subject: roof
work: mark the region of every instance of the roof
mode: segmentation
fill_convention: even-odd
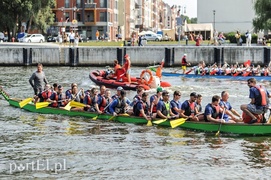
[[[203,24],[186,24],[186,30],[187,32],[192,31],[212,31],[213,27],[212,23],[207,23]]]

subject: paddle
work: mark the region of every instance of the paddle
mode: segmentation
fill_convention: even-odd
[[[66,110],[71,111],[69,110],[73,107],[70,105],[70,102],[74,100],[80,93],[82,90],[81,88],[80,91],[77,93],[75,97],[71,99],[71,101],[63,108]]]
[[[146,127],[147,126],[152,126],[152,124],[151,120],[148,120]]]
[[[174,73],[178,73],[176,72],[182,69],[183,68],[180,68],[174,71],[172,72]]]
[[[188,74],[193,71],[194,68],[191,68],[190,70],[185,73],[186,74]]]
[[[50,102],[37,102],[35,106],[36,106],[36,109],[38,109],[46,107],[50,104],[52,103]]]
[[[20,107],[21,108],[22,108],[34,99],[32,98],[26,98],[28,99],[23,100],[19,103]]]
[[[163,119],[159,120],[153,121],[154,124],[160,124],[168,120],[166,119]]]
[[[36,110],[37,109],[43,108],[48,106],[52,103],[54,102],[37,102],[35,106],[36,106]],[[59,100],[61,101],[56,101],[58,102],[62,102],[66,100]]]
[[[249,75],[251,73],[249,71],[243,74],[244,78],[245,77]]]
[[[120,116],[130,116],[130,115],[126,113],[122,113],[124,114],[120,114],[115,116],[114,115],[107,120],[110,121],[114,119],[115,117]]]
[[[104,108],[103,112],[111,105],[113,101],[112,101]],[[92,120],[96,120],[100,114],[98,114],[98,115],[92,118]]]
[[[222,121],[221,120],[217,133],[214,135],[217,136],[220,134],[220,130],[222,125]],[[223,112],[221,118],[222,116],[222,120],[226,109],[227,108],[224,108]]]
[[[117,116],[113,116],[109,118],[108,121],[114,120],[113,119]]]
[[[240,73],[241,72],[235,72],[237,73],[233,74],[234,77],[238,76]]]
[[[70,101],[64,108],[65,110],[70,111],[70,110],[72,107],[70,105]]]
[[[148,126],[152,126],[152,122],[153,118],[152,116],[153,116],[152,112],[150,112],[150,116],[151,120],[148,120],[147,124],[145,125]]]
[[[174,128],[183,124],[183,122],[184,124],[187,119],[188,118],[178,118],[180,119],[172,120],[170,121],[171,127]]]
[[[71,102],[70,100],[70,106],[72,107],[76,107],[81,108],[86,106],[87,105],[79,102],[77,102],[72,100]]]

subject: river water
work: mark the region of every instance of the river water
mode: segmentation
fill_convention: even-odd
[[[216,137],[210,133],[197,132],[179,129],[140,126],[131,124],[123,124],[98,120],[92,121],[86,118],[36,114],[12,107],[1,97],[0,104],[0,179],[7,179],[54,179],[58,178],[69,179],[182,179],[270,179],[271,166],[270,147],[271,141],[270,137],[246,137],[223,135]],[[230,101],[233,107],[240,112],[239,108],[241,104],[249,102],[247,85],[245,81],[234,81],[210,79],[186,79],[178,77],[162,78],[173,85],[168,89],[171,93],[178,88],[182,93],[182,101],[188,99],[190,93],[194,91],[203,95],[203,106],[210,102],[212,96],[226,90],[230,92]],[[28,81],[31,74],[37,67],[0,67],[0,85],[13,97],[24,98],[31,97],[33,93]],[[60,83],[67,89],[73,81],[85,89],[95,86],[88,77],[89,71],[93,69],[101,69],[101,67],[43,67],[47,77],[50,83]],[[132,72],[133,76],[139,76],[142,69],[134,67]],[[264,85],[270,90],[270,82],[257,82]],[[136,92],[128,91],[128,97],[132,98]],[[174,71],[169,68],[164,71]],[[153,89],[150,93],[156,93]],[[115,90],[111,90],[114,95]]]

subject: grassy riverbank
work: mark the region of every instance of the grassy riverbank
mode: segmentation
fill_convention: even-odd
[[[109,42],[105,41],[97,41],[99,42],[94,41],[91,41],[87,42],[79,43],[79,46],[123,46],[123,41],[119,41],[117,42],[113,41]],[[178,41],[157,41],[148,41],[146,45],[144,46],[173,46],[184,45],[187,43],[184,41],[180,41],[180,45]],[[204,46],[208,45],[208,42],[210,41],[202,41],[201,45],[205,45]],[[194,41],[190,41],[189,40],[188,45],[195,45],[195,43]],[[137,43],[134,45],[137,46]]]

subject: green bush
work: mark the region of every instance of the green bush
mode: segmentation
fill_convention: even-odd
[[[235,36],[236,32],[231,32],[226,34],[225,35],[226,39],[230,41],[230,43],[237,43],[236,40]],[[252,34],[252,39],[251,43],[257,43],[258,36],[256,34]],[[246,39],[245,34],[241,34],[242,40],[243,38],[243,43],[246,43]]]

